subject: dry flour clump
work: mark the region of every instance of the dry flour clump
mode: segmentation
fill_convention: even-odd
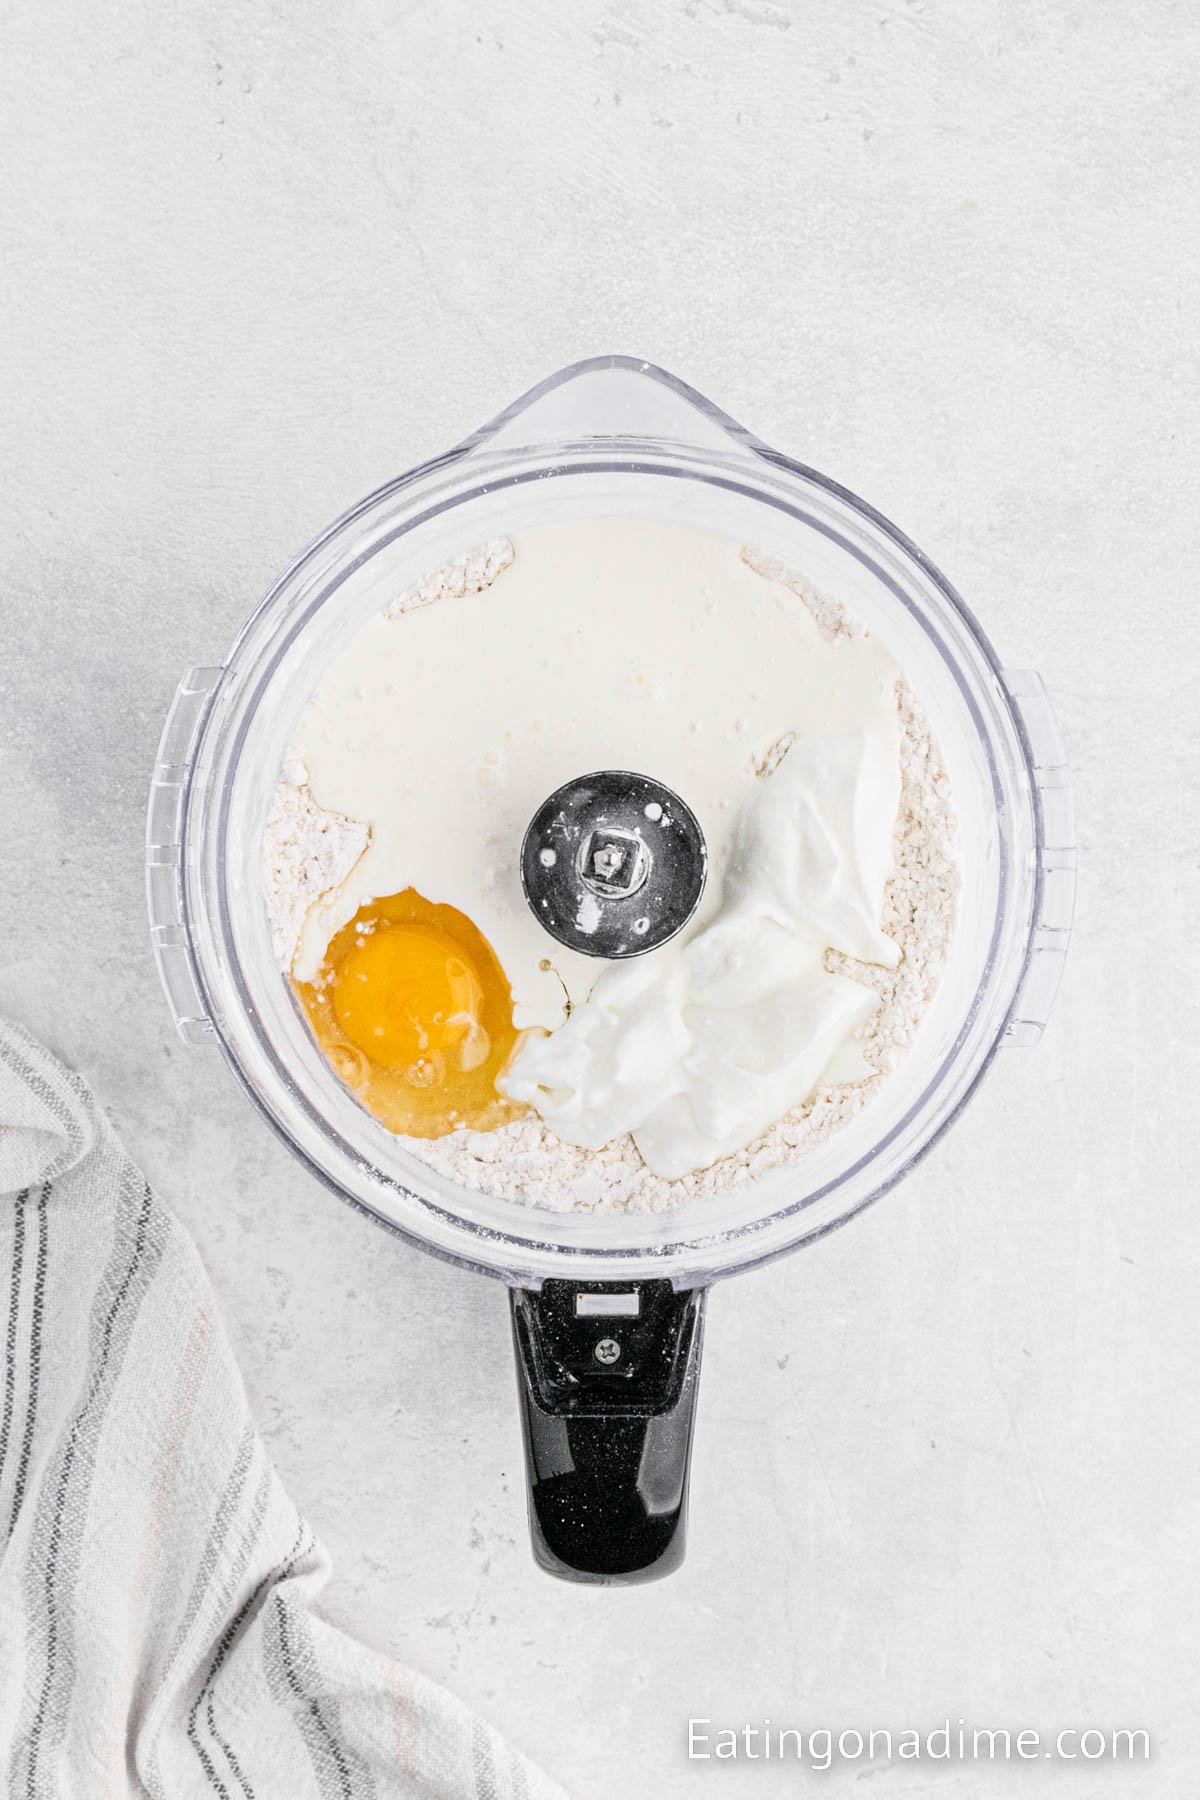
[[[896,866],[885,890],[883,930],[901,946],[902,958],[896,970],[888,970],[829,951],[825,966],[873,988],[881,996],[882,1006],[864,1030],[864,1055],[883,1075],[897,1067],[933,997],[947,958],[961,881],[957,853],[957,826],[949,780],[927,720],[912,690],[902,679],[897,687],[901,721],[901,798],[894,838]]]
[[[955,919],[959,884],[956,817],[940,752],[916,696],[903,679],[896,684],[900,723],[901,794],[894,834],[895,866],[884,893],[883,930],[899,944],[902,960],[894,971],[827,952],[826,967],[868,985],[880,995],[880,1007],[862,1029],[862,1055],[877,1072],[866,1080],[820,1088],[810,1100],[782,1117],[749,1145],[682,1179],[669,1181],[650,1172],[630,1136],[621,1137],[595,1152],[564,1143],[532,1113],[489,1134],[465,1132],[438,1140],[408,1140],[416,1155],[469,1188],[554,1210],[661,1211],[746,1184],[774,1170],[793,1165],[866,1106],[912,1042],[933,997],[946,957]],[[839,604],[772,560],[743,549],[743,560],[765,578],[783,583],[807,604],[824,636],[833,639],[861,633]],[[771,746],[757,766],[760,776],[773,774],[795,739],[789,732]]]
[[[384,617],[397,618],[408,612],[442,599],[459,598],[485,591],[515,559],[515,549],[508,539],[493,540],[445,565],[424,578],[415,586],[399,596],[385,611]]]
[[[283,765],[267,821],[265,836],[264,883],[274,951],[283,969],[291,968],[309,908],[322,896],[345,881],[370,841],[368,825],[320,806],[308,785],[308,772],[302,760],[291,756]]]
[[[786,587],[804,602],[823,637],[831,641],[841,637],[865,636],[863,630],[849,621],[842,605],[772,557],[749,547],[743,547],[740,554],[743,561],[757,574]]]

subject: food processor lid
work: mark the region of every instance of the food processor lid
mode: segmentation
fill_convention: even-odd
[[[679,379],[631,357],[594,357],[552,375],[447,454],[398,478],[340,518],[291,564],[244,627],[224,663],[185,676],[163,733],[147,822],[147,883],[154,950],[181,1034],[191,1042],[217,1041],[271,1126],[323,1181],[394,1231],[454,1261],[534,1285],[551,1274],[670,1273],[672,1280],[710,1279],[773,1257],[841,1222],[895,1182],[958,1113],[1001,1041],[1032,1041],[1048,1015],[1070,925],[1074,857],[1064,760],[1038,678],[1005,676],[985,636],[944,577],[898,530],[843,488],[764,445]],[[821,576],[826,562],[860,585],[933,668],[977,751],[987,870],[995,908],[969,925],[979,987],[956,998],[959,1019],[903,1112],[872,1100],[870,1135],[844,1126],[836,1158],[821,1151],[782,1182],[753,1184],[741,1208],[697,1202],[672,1214],[591,1216],[492,1202],[386,1144],[308,1044],[270,950],[256,870],[271,780],[301,693],[346,615],[346,598],[378,557],[409,558],[413,571],[518,523],[630,509],[691,520]]]

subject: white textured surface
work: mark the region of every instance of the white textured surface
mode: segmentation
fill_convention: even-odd
[[[906,1762],[874,1776],[880,1794],[1191,1796],[1197,1763],[1196,1234],[1197,955],[1196,258],[1192,216],[1197,25],[1189,0],[983,1],[616,0],[244,8],[19,0],[7,58],[13,428],[2,433],[7,577],[3,594],[0,1001],[85,1069],[211,1266],[279,1465],[336,1556],[335,1616],[476,1700],[582,1797],[792,1792],[798,1777],[764,1764],[688,1769],[682,1743],[688,1712],[833,1724],[1145,1724],[1159,1735],[1155,1762],[1132,1773],[1026,1764],[1019,1775]],[[383,477],[442,447],[555,365],[609,347],[664,361],[763,433],[875,501],[950,572],[1008,660],[1046,673],[1078,772],[1082,874],[1075,955],[1044,1046],[1003,1057],[964,1122],[897,1194],[819,1247],[715,1295],[702,1405],[690,1559],[670,1585],[629,1592],[580,1592],[537,1576],[527,1553],[503,1293],[389,1242],[306,1180],[251,1112],[217,1058],[176,1044],[145,943],[140,871],[143,789],[177,672],[219,655],[260,589],[316,527]]]

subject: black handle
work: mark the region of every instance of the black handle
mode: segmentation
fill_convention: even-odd
[[[534,1555],[541,1567],[564,1579],[603,1584],[630,1583],[658,1578],[677,1568],[684,1557],[688,1476],[702,1336],[705,1289],[676,1292],[668,1279],[619,1283],[546,1281],[540,1290],[513,1289],[511,1297]]]

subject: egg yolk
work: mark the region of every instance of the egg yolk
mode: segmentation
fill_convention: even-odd
[[[315,1034],[333,1069],[365,1106],[393,1130],[412,1136],[438,1137],[460,1128],[493,1129],[526,1110],[498,1093],[495,1080],[511,1056],[520,1035],[512,1024],[512,993],[494,952],[472,922],[455,908],[429,902],[412,890],[370,902],[331,940],[315,981],[295,987]]]

